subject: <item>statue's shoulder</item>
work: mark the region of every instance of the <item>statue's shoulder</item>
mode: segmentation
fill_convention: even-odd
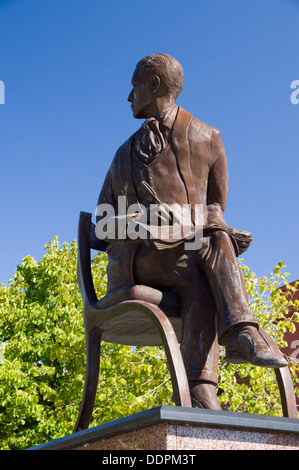
[[[112,168],[118,165],[120,161],[129,157],[131,153],[131,149],[133,140],[136,133],[136,132],[130,136],[123,144],[119,146],[115,153],[114,157],[111,164]]]
[[[221,133],[220,130],[215,127],[204,122],[193,116],[193,117],[190,123],[189,132],[189,138],[195,138],[200,139],[198,138],[211,141],[214,136]]]
[[[210,141],[215,134],[220,134],[220,130],[200,120],[182,108],[179,108],[177,119],[177,126],[185,125],[183,123],[187,121],[189,122],[188,135],[189,140],[197,139],[201,139]]]
[[[129,149],[130,151],[134,137],[136,133],[135,131],[121,146],[117,149],[115,156],[119,155],[125,152]]]

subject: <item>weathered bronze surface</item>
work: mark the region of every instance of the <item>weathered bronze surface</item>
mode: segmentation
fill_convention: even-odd
[[[191,395],[192,405],[209,409],[221,409],[215,391],[220,345],[226,346],[226,359],[233,363],[246,363],[278,369],[288,364],[273,341],[258,325],[250,309],[242,276],[236,258],[250,247],[252,239],[250,232],[236,230],[228,226],[224,217],[228,191],[227,159],[220,131],[199,120],[175,104],[183,85],[183,71],[181,65],[169,55],[157,54],[143,58],[137,65],[132,78],[132,90],[128,97],[135,118],[145,120],[141,127],[116,152],[98,199],[97,224],[88,235],[87,251],[93,245],[98,249],[105,249],[108,254],[108,281],[107,296],[99,302],[87,280],[85,290],[92,290],[90,304],[94,305],[92,312],[84,315],[88,335],[100,327],[102,338],[123,344],[164,344],[150,317],[157,314],[156,306],[169,318],[173,331],[165,336],[175,332],[178,340]],[[176,224],[181,207],[190,207],[191,229],[177,237]],[[110,314],[100,323],[95,310],[103,312],[114,305],[127,305],[127,301],[136,306],[124,314]],[[97,229],[105,227],[107,213],[101,208],[113,207],[114,232],[101,232],[100,238]],[[153,311],[147,316],[138,307],[138,301]],[[201,224],[197,224],[196,213],[198,206],[202,212]],[[195,243],[198,232],[202,235],[199,247]],[[119,205],[120,197],[125,203],[125,212]],[[156,218],[152,219],[153,207]]]

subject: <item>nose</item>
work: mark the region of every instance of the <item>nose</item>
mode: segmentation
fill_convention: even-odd
[[[133,100],[133,89],[132,89],[129,95],[127,100],[130,102],[134,101]]]

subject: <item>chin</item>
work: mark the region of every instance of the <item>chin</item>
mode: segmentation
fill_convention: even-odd
[[[142,112],[135,112],[133,109],[133,114],[134,118],[139,119],[145,119],[145,117]]]

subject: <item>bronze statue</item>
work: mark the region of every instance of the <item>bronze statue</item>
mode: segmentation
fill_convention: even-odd
[[[108,293],[132,284],[140,284],[177,293],[182,300],[182,326],[183,330],[181,349],[189,383],[193,405],[209,409],[221,409],[214,389],[218,379],[217,373],[220,345],[226,346],[226,361],[233,363],[251,363],[257,366],[279,368],[288,365],[282,355],[274,354],[259,331],[259,327],[249,307],[247,295],[237,259],[251,244],[251,233],[230,228],[225,221],[224,214],[228,191],[228,178],[227,161],[220,131],[197,119],[175,103],[183,87],[183,70],[177,60],[166,54],[155,54],[142,59],[137,65],[132,78],[132,90],[128,97],[135,119],[146,119],[141,128],[118,149],[107,175],[98,200],[97,225],[102,231],[100,237],[108,240]],[[180,238],[174,228],[180,209],[185,206],[190,208],[191,226],[195,230],[184,232]],[[108,206],[113,208],[114,231],[104,233],[104,222]],[[198,206],[201,210],[202,218],[200,228],[195,219]],[[167,236],[154,230],[162,227],[166,219]],[[197,233],[201,234],[201,243],[192,245]],[[118,206],[118,200],[125,201],[126,212]],[[156,227],[151,223],[153,211],[157,221]]]

